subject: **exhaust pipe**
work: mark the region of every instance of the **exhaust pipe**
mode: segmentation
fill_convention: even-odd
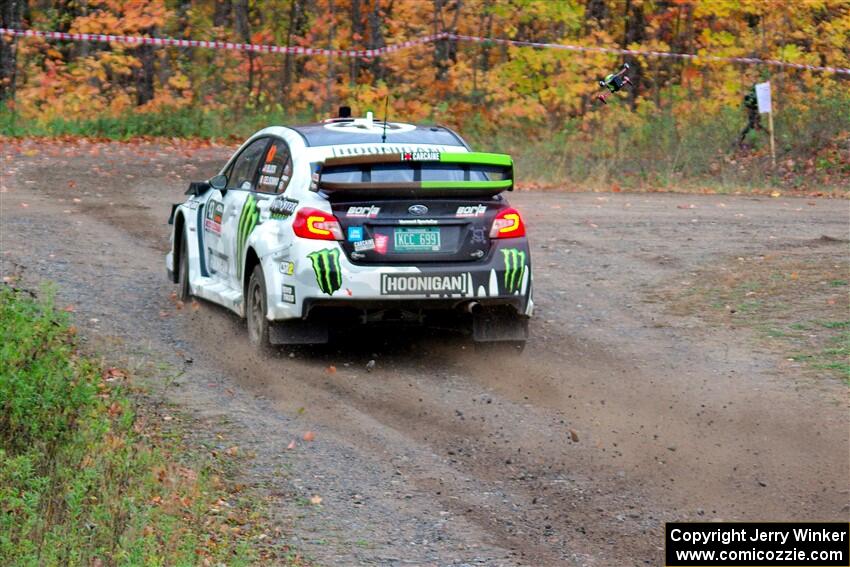
[[[481,308],[480,302],[475,301],[470,301],[464,304],[464,310],[468,313],[472,314],[478,312]]]

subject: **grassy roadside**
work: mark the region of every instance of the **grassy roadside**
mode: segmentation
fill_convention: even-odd
[[[808,374],[837,377],[850,385],[850,277],[848,271],[846,242],[821,238],[802,248],[782,250],[761,256],[732,258],[711,265],[663,291],[661,295],[671,313],[682,316],[692,316],[712,325],[749,330],[760,344],[781,356],[780,367],[798,368]]]
[[[102,367],[76,350],[75,331],[66,314],[55,308],[49,294],[40,300],[6,286],[0,287],[0,565],[195,565],[304,564],[286,546],[273,544],[258,500],[232,480],[239,459],[230,452],[214,455],[191,448],[183,439],[178,421],[163,420],[134,388],[125,370]]]
[[[477,149],[510,153],[515,160],[520,188],[560,188],[620,191],[675,191],[705,193],[770,193],[775,190],[814,195],[850,196],[850,98],[842,93],[817,98],[801,109],[789,108],[776,116],[777,166],[773,167],[770,157],[768,138],[764,133],[751,133],[743,150],[736,143],[745,119],[740,108],[727,108],[707,114],[684,115],[646,105],[633,112],[624,104],[547,124],[531,123],[507,127],[482,117],[454,127]],[[24,118],[0,107],[0,137],[77,137],[125,141],[145,137],[241,142],[256,131],[269,125],[314,122],[314,114],[292,115],[277,107],[238,111],[185,108],[82,119],[65,118],[46,121]]]

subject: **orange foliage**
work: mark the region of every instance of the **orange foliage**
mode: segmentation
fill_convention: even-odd
[[[371,60],[318,56],[298,56],[111,44],[73,44],[20,39],[17,108],[30,119],[83,118],[194,105],[209,108],[271,110],[320,116],[343,104],[381,115],[385,98],[391,96],[391,115],[407,119],[443,121],[456,126],[475,119],[497,126],[558,124],[568,117],[585,117],[586,123],[595,124],[597,113],[592,102],[598,78],[619,66],[623,58],[611,55],[448,41],[414,47]],[[32,6],[30,27],[41,29],[66,29],[73,32],[182,37],[331,48],[358,49],[379,47],[441,31],[523,40],[767,58],[848,67],[847,35],[850,31],[850,5],[841,0],[800,3],[794,0],[685,0],[627,3],[628,15],[621,1],[594,2],[592,8],[581,0],[314,0],[251,0],[246,4],[194,0],[180,4],[162,1],[92,0],[65,13]],[[839,88],[836,78],[827,74],[711,62],[631,57],[637,84],[630,109],[671,107],[680,112],[713,113],[725,106],[739,106],[742,93],[757,81],[771,78],[783,101],[800,102],[816,93]],[[622,111],[615,112],[617,124],[630,119]]]

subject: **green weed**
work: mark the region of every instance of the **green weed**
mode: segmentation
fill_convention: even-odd
[[[208,561],[213,564],[246,565],[263,559],[247,539],[228,528],[228,521],[241,524],[246,535],[260,528],[247,519],[253,510],[234,503],[225,518],[210,511],[221,501],[233,501],[220,461],[187,452],[177,431],[162,431],[162,421],[134,402],[123,388],[114,386],[128,379],[122,371],[105,371],[76,350],[74,332],[65,313],[56,309],[49,293],[39,300],[0,286],[0,562],[4,565],[193,565]]]

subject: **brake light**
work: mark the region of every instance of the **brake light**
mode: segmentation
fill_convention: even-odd
[[[518,211],[513,208],[506,208],[497,213],[495,218],[489,235],[491,239],[506,238],[524,237],[526,233],[524,224]]]
[[[328,240],[343,240],[344,236],[338,219],[334,215],[316,209],[308,208],[302,208],[297,212],[292,226],[295,234],[300,237],[309,239]]]

